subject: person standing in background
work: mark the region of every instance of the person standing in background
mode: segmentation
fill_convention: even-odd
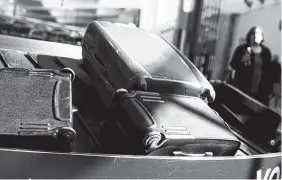
[[[272,87],[271,80],[272,77],[271,72],[271,52],[269,48],[262,44],[264,40],[263,30],[258,26],[256,26],[251,28],[247,34],[246,39],[246,43],[237,47],[233,55],[230,65],[232,69],[232,79],[235,83],[234,85],[241,90],[252,97],[265,104],[268,105],[269,100],[269,96],[272,91]]]

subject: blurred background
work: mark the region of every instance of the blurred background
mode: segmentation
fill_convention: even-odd
[[[244,42],[247,31],[254,25],[258,25],[263,28],[265,37],[265,43],[271,50],[273,55],[277,55],[280,62],[281,54],[281,0],[0,0],[0,33],[6,35],[64,43],[76,45],[80,45],[86,28],[89,23],[94,20],[103,20],[127,24],[132,23],[138,27],[158,33],[182,51],[203,73],[209,79],[215,79],[224,80],[228,73],[228,66],[235,48]]]

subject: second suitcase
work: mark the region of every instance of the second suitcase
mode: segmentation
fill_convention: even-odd
[[[16,68],[0,69],[0,109],[1,113],[0,122],[0,147],[9,148],[18,148],[55,151],[70,151],[76,134],[73,128],[72,115],[71,73],[63,73],[53,70],[31,70]]]
[[[230,129],[214,110],[209,107],[202,99],[195,97],[170,94],[163,94],[137,91],[128,93],[126,92],[120,93],[115,97],[120,97],[115,99],[119,104],[117,106],[122,113],[117,122],[119,129],[129,138],[129,146],[127,150],[130,149],[133,154],[152,154],[159,155],[166,151],[164,154],[169,155],[176,153],[189,156],[203,156],[207,155],[220,156],[227,156],[234,155],[237,151],[240,145],[240,143],[232,133]],[[167,154],[168,150],[171,154]]]

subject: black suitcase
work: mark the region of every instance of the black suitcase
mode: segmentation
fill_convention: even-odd
[[[202,99],[195,97],[188,96],[137,91],[128,93],[124,90],[116,94],[114,98],[119,115],[116,122],[117,126],[128,141],[124,144],[117,145],[118,152],[123,153],[121,148],[124,148],[124,152],[136,154],[163,155],[205,156],[213,155],[214,156],[227,156],[234,155],[239,148],[240,143],[232,133],[228,126],[215,111],[208,106]]]
[[[214,85],[217,94],[217,98],[211,105],[226,121],[229,124],[244,133],[244,135],[253,141],[257,144],[263,147],[269,147],[269,149],[273,149],[270,142],[275,139],[282,134],[278,129],[281,122],[281,116],[262,103],[251,97],[237,88],[227,83],[215,82]]]
[[[17,148],[56,151],[70,151],[76,135],[74,128],[73,130],[72,112],[72,108],[71,73],[60,72],[53,70],[30,70],[18,68],[4,68],[0,70],[0,109],[1,113],[0,124],[0,147],[9,148]]]
[[[234,155],[240,144],[217,114],[208,106],[206,102],[212,102],[215,98],[215,93],[213,87],[189,60],[173,46],[157,35],[140,29],[127,26],[114,24],[109,22],[100,22],[94,21],[88,27],[83,40],[82,49],[83,62],[87,71],[90,75],[94,86],[104,103],[109,109],[113,108],[114,112],[119,109],[123,117],[117,117],[117,125],[121,131],[128,137],[128,143],[124,140],[123,136],[112,135],[109,141],[103,141],[117,143],[115,147],[104,149],[126,154],[146,154],[155,152],[161,149],[169,147],[173,149],[188,146],[184,153],[195,155],[202,154],[209,152],[216,156],[223,155]],[[189,109],[181,108],[181,106],[170,103],[174,98],[179,98],[179,102],[192,107]],[[102,136],[109,137],[112,129],[113,131],[117,128],[110,128],[108,132],[106,127]],[[162,116],[161,114],[172,110],[174,114]],[[197,115],[192,113],[198,108]],[[128,97],[120,99],[123,94]],[[150,96],[144,100],[142,97]],[[116,139],[116,141],[111,141],[111,139]],[[193,132],[191,135],[189,131]]]
[[[107,22],[93,21],[88,27],[83,40],[82,49],[83,62],[92,79],[94,85],[105,105],[109,107],[111,103],[111,97],[117,89],[123,88],[127,90],[147,91],[163,93],[171,93],[199,97],[212,102],[215,97],[215,93],[211,85],[194,65],[178,50],[174,46],[167,42],[158,35],[139,29]]]

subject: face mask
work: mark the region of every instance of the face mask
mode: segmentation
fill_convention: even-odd
[[[262,42],[263,38],[262,31],[260,29],[256,29],[254,36],[254,41],[256,44],[260,44]]]
[[[261,34],[256,34],[254,39],[255,43],[260,44],[262,42],[263,38]]]

